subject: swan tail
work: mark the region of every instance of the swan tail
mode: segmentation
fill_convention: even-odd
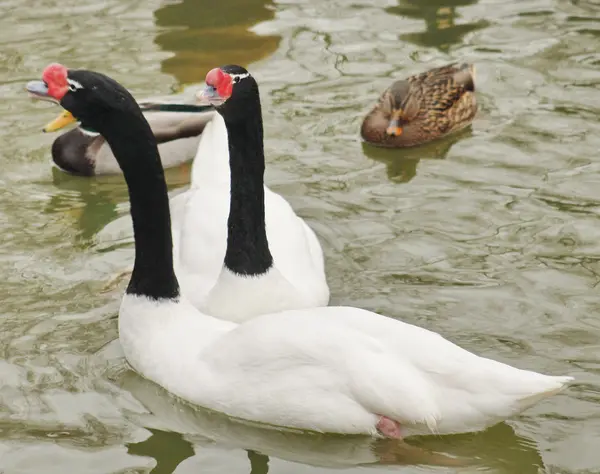
[[[574,379],[572,376],[544,376],[546,384],[535,393],[523,397],[518,400],[519,410],[523,410],[534,405],[543,399],[548,398],[564,390]]]

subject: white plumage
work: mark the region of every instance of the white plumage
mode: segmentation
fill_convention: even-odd
[[[540,400],[558,392],[570,381],[572,377],[555,377],[522,370],[475,355],[446,340],[436,333],[364,310],[347,307],[331,307],[296,310],[259,316],[241,325],[216,319],[198,312],[186,300],[157,302],[142,296],[125,295],[119,319],[120,338],[128,361],[138,372],[188,401],[235,417],[285,427],[323,432],[376,435],[379,416],[385,416],[400,423],[402,436],[431,433],[443,434],[479,430],[522,411]]]

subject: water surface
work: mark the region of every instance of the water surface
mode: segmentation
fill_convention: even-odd
[[[585,473],[600,472],[600,298],[598,294],[600,243],[600,163],[597,152],[600,145],[600,3],[589,0],[331,0],[138,2],[109,0],[0,0],[0,166],[1,275],[2,316],[0,327],[0,471],[7,473],[272,473],[378,472]],[[259,82],[263,99],[269,186],[283,194],[318,233],[325,250],[333,303],[359,306],[435,330],[470,350],[524,368],[578,377],[577,385],[517,417],[480,434],[413,440],[410,446],[361,438],[310,437],[249,426],[182,404],[128,370],[118,351],[116,315],[125,282],[113,278],[133,263],[132,231],[121,217],[128,213],[126,188],[120,177],[86,179],[65,175],[49,166],[49,147],[55,136],[40,134],[40,127],[58,112],[53,106],[31,102],[21,88],[51,61],[107,72],[123,83],[139,98],[194,90],[211,67],[232,62],[249,66]],[[411,151],[383,151],[362,144],[357,136],[361,118],[379,94],[392,80],[455,60],[476,62],[481,110],[473,128],[456,137]],[[184,189],[189,180],[189,165],[166,173],[172,192]]]

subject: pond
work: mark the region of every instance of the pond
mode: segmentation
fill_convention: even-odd
[[[0,323],[0,471],[6,474],[61,473],[307,473],[384,471],[408,473],[588,473],[600,471],[600,225],[600,3],[594,0],[237,0],[222,1],[0,0],[0,152],[1,294],[3,314]],[[43,134],[40,128],[57,114],[58,108],[29,100],[22,87],[52,61],[102,71],[122,82],[139,98],[194,93],[210,68],[233,62],[248,67],[259,82],[264,112],[268,186],[282,194],[316,231],[324,248],[333,304],[354,305],[432,329],[473,352],[524,368],[576,377],[578,382],[566,391],[483,433],[410,440],[410,445],[352,437],[310,436],[261,429],[187,406],[129,370],[118,347],[116,314],[127,281],[116,277],[133,263],[133,241],[128,219],[127,191],[121,176],[86,178],[67,175],[50,165],[50,147],[57,134]],[[360,120],[391,81],[453,61],[475,62],[480,110],[472,128],[454,137],[416,149],[398,151],[377,149],[360,143]],[[166,172],[171,193],[183,190],[189,182],[189,164]]]

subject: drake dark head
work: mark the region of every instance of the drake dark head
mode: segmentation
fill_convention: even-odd
[[[33,98],[51,101],[60,105],[72,114],[73,119],[87,124],[102,134],[106,126],[112,125],[114,112],[140,117],[142,113],[134,99],[128,91],[116,81],[105,75],[97,72],[82,69],[78,70],[69,69],[60,64],[49,64],[42,73],[42,81],[32,81],[27,84],[26,89]]]
[[[260,108],[260,100],[258,86],[255,80],[252,76],[245,68],[235,65],[228,65],[210,70],[205,79],[206,87],[196,95],[200,100],[214,106],[219,113],[223,116],[226,121],[233,122],[247,118],[251,114],[256,113],[256,107]]]

